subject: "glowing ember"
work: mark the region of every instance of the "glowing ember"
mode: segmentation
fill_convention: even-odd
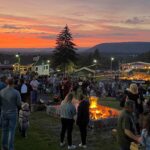
[[[99,105],[98,104],[98,99],[97,97],[93,97],[93,96],[89,98],[90,102],[90,118],[93,120],[103,119],[112,117],[116,117],[118,116],[118,112],[115,110],[105,106]]]

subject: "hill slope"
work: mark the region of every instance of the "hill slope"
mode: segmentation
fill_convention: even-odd
[[[99,44],[85,51],[88,52],[92,52],[96,50],[94,49],[98,49],[100,51],[98,52],[105,53],[126,53],[139,54],[144,53],[150,51],[150,42],[123,42],[119,43],[105,43]]]

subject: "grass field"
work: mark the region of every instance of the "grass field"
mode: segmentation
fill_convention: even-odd
[[[30,128],[28,133],[28,137],[25,139],[20,136],[18,130],[16,134],[15,145],[15,150],[58,150],[62,149],[63,150],[67,149],[67,147],[61,148],[59,146],[59,142],[60,126],[61,128],[59,119],[48,116],[45,112],[35,112],[31,114],[30,123]],[[88,150],[108,150],[112,149],[114,150],[118,150],[116,141],[111,135],[111,131],[102,131],[100,129],[96,130],[89,130],[88,133]],[[111,107],[118,108],[118,102],[114,100],[107,99],[105,100],[101,100],[100,103],[104,105],[111,106]],[[77,126],[74,127],[73,138],[73,143],[77,145],[80,143],[80,138],[79,131]]]

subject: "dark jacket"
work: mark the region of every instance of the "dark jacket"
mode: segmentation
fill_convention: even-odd
[[[143,99],[142,101],[139,93],[138,94],[134,94],[127,90],[126,91],[126,95],[127,95],[129,100],[131,100],[135,102],[136,110],[137,108],[138,113],[141,113],[139,114],[143,113],[143,101],[142,103]],[[138,100],[139,98],[141,102],[139,105]]]
[[[77,116],[77,125],[88,125],[89,121],[89,102],[86,100],[82,100],[84,101],[81,101],[78,107]]]

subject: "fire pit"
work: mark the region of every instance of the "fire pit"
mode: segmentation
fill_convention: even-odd
[[[98,104],[98,98],[93,96],[89,98],[90,104],[90,126],[96,128],[101,128],[105,129],[106,127],[106,129],[115,127],[117,123],[117,118],[119,114],[120,113],[116,110],[109,107],[103,106]]]
[[[109,107],[103,106],[98,104],[98,98],[93,96],[89,98],[90,106],[90,121],[89,126],[93,128],[97,128],[110,129],[115,127],[117,123],[117,118],[119,114],[120,113],[116,110]],[[47,113],[52,116],[57,117],[61,116],[60,115],[60,105],[49,105],[51,106],[47,106]],[[76,107],[78,106],[78,102],[79,101],[75,100],[73,102]]]

